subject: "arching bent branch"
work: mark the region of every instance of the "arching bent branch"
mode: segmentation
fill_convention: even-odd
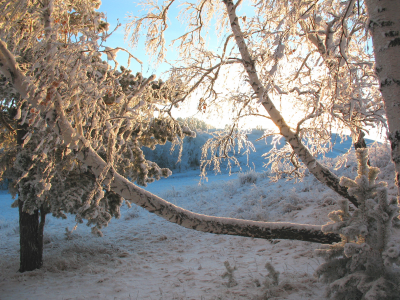
[[[217,234],[223,234],[268,239],[289,239],[323,243],[333,243],[342,240],[338,234],[324,234],[321,230],[321,226],[278,222],[262,222],[210,216],[194,213],[174,205],[132,183],[111,168],[105,179],[111,182],[110,186],[112,190],[127,200],[146,209],[150,212],[162,217],[169,221],[190,229]],[[71,126],[64,114],[61,97],[57,95],[51,112],[46,115],[50,117],[46,120],[52,128],[59,127],[65,144],[73,144],[77,142],[82,146],[77,154],[77,158],[87,165],[95,175],[99,176],[106,167],[106,162],[93,150],[88,141]],[[29,82],[21,72],[12,54],[8,51],[5,43],[0,40],[0,70],[9,80],[22,97],[26,98],[34,108],[41,111],[45,108],[29,96],[30,92]],[[59,126],[52,126],[55,119]]]
[[[258,77],[255,63],[251,56],[242,33],[236,12],[236,7],[232,0],[223,0],[222,2],[225,4],[229,18],[230,25],[243,61],[243,65],[249,77],[251,85],[259,100],[271,118],[274,123],[279,129],[281,134],[286,140],[300,159],[307,167],[310,172],[321,182],[342,196],[348,199],[356,206],[358,206],[356,198],[348,193],[347,188],[340,185],[339,182],[339,178],[327,168],[321,165],[304,145],[298,136],[289,127],[281,114],[277,109],[269,97],[265,88]]]

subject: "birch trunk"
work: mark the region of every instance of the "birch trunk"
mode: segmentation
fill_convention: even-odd
[[[296,224],[284,222],[261,222],[203,215],[191,212],[176,206],[137,186],[111,168],[104,179],[111,181],[110,188],[127,200],[146,209],[150,212],[162,217],[167,220],[187,228],[205,232],[268,239],[289,239],[331,244],[342,240],[338,234],[324,234],[321,230],[321,226],[315,225]],[[78,143],[81,147],[77,158],[87,165],[96,176],[100,175],[107,165],[105,161],[93,150],[88,141],[73,128],[64,115],[61,96],[57,94],[54,104],[54,110],[48,114],[47,122],[54,128],[58,127],[66,145]],[[8,51],[5,43],[0,40],[0,70],[10,81],[21,96],[28,100],[33,107],[40,111],[43,107],[33,97],[29,97],[31,91],[27,80],[20,70],[12,54]],[[58,126],[54,126],[56,121]]]
[[[289,127],[280,113],[276,108],[268,95],[268,93],[260,81],[257,72],[254,61],[250,54],[239,25],[239,21],[236,14],[236,7],[232,1],[224,0],[229,17],[231,28],[235,37],[236,43],[239,49],[243,61],[243,65],[248,74],[251,86],[265,109],[271,118],[271,119],[279,129],[281,134],[291,146],[294,151],[309,170],[318,180],[342,196],[348,199],[356,206],[358,206],[356,198],[348,194],[347,189],[339,184],[339,178],[328,169],[321,165],[304,145],[299,138]]]
[[[396,0],[366,0],[369,18],[369,26],[372,36],[374,50],[376,63],[376,72],[380,82],[381,90],[384,101],[389,130],[388,138],[391,144],[391,149],[392,159],[395,165],[396,179],[396,183],[398,191],[398,200],[400,200],[400,1]]]

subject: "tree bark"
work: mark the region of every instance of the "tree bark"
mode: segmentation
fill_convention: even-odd
[[[384,99],[389,131],[388,137],[391,144],[391,153],[395,168],[396,175],[395,180],[398,192],[398,202],[400,199],[400,1],[396,0],[365,0],[367,6],[369,18],[369,27],[372,37],[373,44],[376,63],[376,72],[380,82],[381,93]]]
[[[20,265],[19,272],[31,271],[37,269],[41,267],[43,263],[43,229],[42,222],[39,223],[39,211],[36,209],[32,215],[23,211],[23,202],[19,200],[19,216],[20,238]]]
[[[35,210],[32,215],[23,210],[24,202],[19,199],[19,220],[20,242],[20,265],[19,272],[31,271],[40,268],[43,263],[43,233],[45,218],[45,213],[43,209],[41,209],[41,219],[39,224],[39,210]],[[22,145],[26,131],[27,125],[18,125],[17,134],[17,144]],[[21,195],[19,191],[19,197]]]
[[[358,135],[357,140],[353,139],[353,143],[354,147],[357,151],[357,149],[367,148],[367,146],[364,138],[365,134],[364,132],[360,130]],[[369,164],[369,159],[368,161],[368,166]]]
[[[366,142],[364,138],[365,134],[362,130],[359,130],[358,133],[359,133],[356,141],[355,137],[353,137],[353,145],[355,149],[355,150],[360,149],[367,148],[367,146]],[[368,159],[367,164],[369,166],[371,166],[370,161],[370,159]]]

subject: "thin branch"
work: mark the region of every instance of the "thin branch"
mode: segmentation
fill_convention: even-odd
[[[129,55],[129,58],[132,58],[136,60],[139,64],[143,64],[143,62],[139,59],[133,55],[127,50],[123,48],[119,47],[116,47],[116,48],[100,51],[98,52],[109,53],[110,53],[117,50],[121,50],[125,52]],[[129,67],[129,64],[128,65]]]
[[[307,60],[311,55],[312,54],[314,53],[312,52],[310,52],[305,58],[303,61],[302,65],[300,67],[295,76],[292,80],[293,81],[297,79],[302,69],[306,64]]]

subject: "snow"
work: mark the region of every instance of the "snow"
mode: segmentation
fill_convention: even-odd
[[[80,225],[73,231],[75,224],[73,215],[64,220],[48,216],[45,225],[44,265],[40,270],[18,273],[19,262],[18,210],[11,208],[12,198],[6,191],[0,191],[0,299],[225,299],[305,299],[323,299],[325,285],[313,278],[313,272],[323,262],[313,252],[319,245],[315,243],[286,240],[269,240],[209,234],[186,229],[162,219],[136,206],[129,209],[126,205],[122,206],[120,219],[111,221],[109,226],[103,230],[104,237],[97,237],[90,232],[90,228]],[[340,198],[310,175],[305,177],[303,181],[296,183],[282,179],[275,182],[270,181],[266,173],[244,173],[209,175],[208,180],[199,182],[199,170],[189,170],[148,185],[147,190],[177,205],[194,212],[209,215],[274,222],[286,222],[321,225],[330,220],[327,216],[330,211],[339,209],[338,202]],[[389,183],[389,194],[395,195],[396,191],[393,184],[393,167],[390,162],[390,157],[380,146],[371,151],[371,163],[382,168],[379,179]],[[354,156],[350,155],[345,166],[335,173],[352,178],[356,176],[356,164]],[[280,273],[278,285],[263,285],[271,276],[266,266],[267,262]],[[229,278],[222,276],[227,273],[226,260],[233,269],[233,275],[237,285],[229,287]],[[261,171],[262,161],[254,156],[251,161]],[[327,158],[324,163],[334,169],[334,158]],[[348,152],[342,144],[338,146],[338,153]],[[252,181],[239,180],[247,175],[252,177]]]

